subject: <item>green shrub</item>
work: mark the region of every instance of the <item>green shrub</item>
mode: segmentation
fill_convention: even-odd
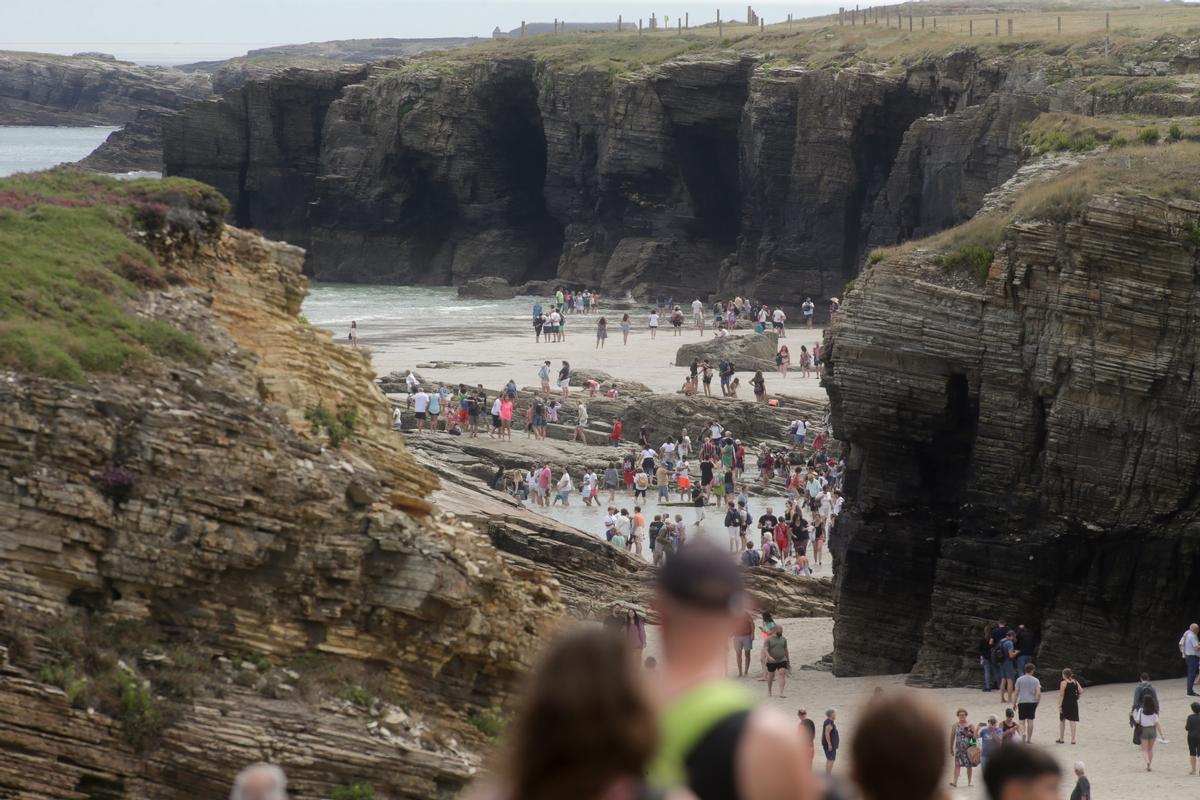
[[[1170,125],[1168,132],[1168,138],[1172,141],[1180,141],[1183,137],[1183,131],[1180,125],[1174,123]]]
[[[374,793],[372,784],[355,782],[349,785],[337,787],[333,789],[330,796],[332,800],[374,800]]]
[[[369,708],[372,704],[375,698],[369,690],[361,686],[353,685],[348,685],[341,688],[337,693],[338,698],[351,703],[362,708]]]
[[[116,670],[109,674],[119,691],[119,705],[114,715],[120,724],[123,736],[135,749],[144,749],[156,740],[165,726],[164,715],[150,690],[135,676],[120,670]]]
[[[502,733],[507,724],[507,720],[499,711],[495,710],[478,712],[470,716],[467,722],[489,737],[497,737]]]
[[[1194,247],[1200,247],[1200,221],[1191,221],[1184,226],[1184,241]]]
[[[1160,139],[1160,133],[1157,127],[1148,127],[1139,130],[1137,134],[1137,141],[1142,144],[1151,145],[1158,143]]]
[[[880,263],[885,259],[885,254],[883,251],[876,249],[869,254],[868,259],[868,265],[874,265]]]
[[[330,445],[335,448],[339,447],[341,443],[352,435],[357,423],[357,412],[354,408],[332,413],[323,403],[308,409],[305,414],[312,427],[315,434],[326,433],[329,439]]]
[[[941,264],[947,271],[958,270],[970,270],[981,284],[986,282],[987,275],[994,257],[994,251],[990,249],[977,245],[970,244],[946,254],[942,257]]]

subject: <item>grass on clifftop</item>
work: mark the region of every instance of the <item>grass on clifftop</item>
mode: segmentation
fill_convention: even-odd
[[[1062,68],[1067,60],[1097,74],[1119,71],[1130,60],[1168,60],[1179,46],[1169,34],[1190,40],[1200,29],[1200,8],[1166,4],[1141,7],[1117,7],[1010,2],[999,8],[984,8],[963,3],[923,3],[889,7],[893,16],[876,24],[839,24],[837,14],[786,22],[786,18],[767,18],[763,29],[745,24],[744,13],[718,27],[714,19],[691,15],[689,30],[678,31],[673,15],[658,31],[637,33],[637,17],[623,19],[626,31],[578,31],[489,40],[465,48],[427,53],[413,58],[403,69],[410,71],[453,72],[484,60],[506,57],[532,58],[564,70],[598,69],[617,76],[688,54],[728,55],[752,54],[771,66],[799,65],[829,69],[861,67],[873,72],[900,73],[905,65],[970,47],[983,58],[1010,55],[1041,59],[1059,81],[1072,75]],[[1166,79],[1098,77],[1094,89],[1100,93],[1190,92]],[[1007,34],[1008,19],[1013,19],[1013,36]],[[908,29],[911,12],[913,29]]]
[[[972,271],[981,284],[985,281],[993,256],[1010,224],[1022,220],[1046,220],[1063,223],[1081,218],[1091,198],[1102,195],[1123,196],[1146,196],[1167,201],[1178,200],[1200,202],[1200,141],[1173,141],[1167,136],[1164,141],[1114,149],[1086,160],[1055,178],[1024,188],[1008,211],[977,216],[962,224],[927,238],[873,251],[867,262],[872,265],[909,254],[919,249],[932,251],[934,261],[949,271]],[[1180,234],[1189,242],[1200,245],[1200,226],[1194,226]]]
[[[116,373],[157,358],[196,364],[207,358],[204,349],[188,335],[164,322],[142,318],[133,313],[137,297],[142,290],[163,288],[181,279],[159,265],[152,252],[134,238],[164,232],[179,215],[200,207],[224,215],[225,201],[214,190],[193,181],[124,181],[67,170],[23,174],[0,180],[0,365],[80,383],[88,372]]]

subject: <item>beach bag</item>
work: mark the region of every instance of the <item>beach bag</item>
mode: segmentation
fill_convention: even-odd
[[[966,753],[969,763],[973,767],[977,767],[980,765],[982,758],[981,750],[975,739],[971,739],[966,751]]]
[[[762,333],[766,330],[762,323],[757,323],[754,328],[755,333]]]
[[[1132,743],[1135,745],[1141,745],[1141,738],[1142,726],[1135,718],[1133,713],[1131,712],[1129,716],[1129,722],[1133,730],[1132,737]]]

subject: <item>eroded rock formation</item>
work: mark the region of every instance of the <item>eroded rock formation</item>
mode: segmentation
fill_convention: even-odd
[[[9,371],[0,382],[0,745],[0,792],[29,797],[175,798],[223,795],[238,767],[262,758],[285,763],[300,795],[327,797],[336,786],[367,782],[387,796],[442,798],[468,780],[484,737],[466,719],[504,700],[528,665],[541,629],[559,610],[552,580],[533,568],[514,575],[480,528],[435,514],[427,498],[438,481],[405,452],[367,360],[296,320],[304,290],[301,250],[207,220],[183,236],[171,229],[152,241],[180,285],[140,293],[139,315],[169,321],[202,343],[210,357],[203,366],[147,362],[121,376],[94,375],[80,385]],[[302,698],[297,683],[334,677],[350,669],[372,676],[374,691],[343,681],[339,694]],[[206,212],[183,205],[169,212],[170,222],[203,219]],[[351,420],[338,448],[325,438],[334,420]],[[92,695],[117,691],[113,708],[90,709]],[[132,650],[99,655],[131,635],[140,643]]]
[[[248,152],[280,136],[269,106],[247,106],[241,97],[182,113],[167,128],[167,172],[197,177],[230,176],[221,186],[242,210],[244,193],[264,208],[237,216],[239,222],[312,245],[307,270],[320,279],[458,284],[489,275],[511,283],[554,277],[572,285],[600,285],[610,292],[672,290],[678,295],[750,294],[796,307],[807,296],[827,299],[857,274],[870,248],[933,232],[969,219],[989,191],[1006,181],[1023,162],[1022,126],[1045,110],[1097,113],[1192,113],[1197,102],[1186,89],[1120,82],[1187,71],[1194,63],[1188,44],[1166,37],[1131,49],[1119,67],[1099,67],[1032,52],[985,58],[969,47],[885,65],[863,61],[848,69],[780,66],[757,52],[709,52],[618,72],[588,62],[586,47],[577,57],[519,49],[380,65],[337,93],[309,93],[307,116],[325,119],[314,153],[282,154],[271,167],[299,178],[285,188],[240,183],[232,177],[260,170]],[[268,95],[296,79],[280,76],[247,83],[242,92]],[[214,148],[211,143],[244,138],[250,148]]]
[[[1193,376],[1199,356],[1192,321],[1197,313],[1196,230],[1200,203],[1101,194],[1081,203],[1068,191],[1033,215],[1008,226],[984,283],[940,264],[936,253],[919,249],[887,257],[860,276],[829,336],[825,356],[835,435],[849,445],[848,495],[853,499],[834,536],[837,608],[835,671],[842,674],[908,671],[916,684],[964,684],[979,679],[974,646],[983,623],[1002,615],[1038,630],[1042,642],[1034,658],[1045,676],[1069,666],[1090,681],[1127,681],[1144,669],[1158,676],[1182,671],[1176,640],[1195,614],[1200,574],[1200,532],[1195,523],[1200,417]]]

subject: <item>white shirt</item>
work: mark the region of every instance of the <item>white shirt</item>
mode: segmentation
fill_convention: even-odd
[[[719,425],[713,425],[710,429],[711,436],[715,440],[720,438],[722,431]]]
[[[659,323],[659,317],[657,313],[651,313],[649,316],[649,327],[657,327]]]
[[[643,460],[648,459],[654,459],[656,455],[655,451],[651,449],[647,448],[642,451],[641,456]]]
[[[661,446],[661,450],[664,460],[671,458],[675,451],[675,445],[668,441]]]
[[[697,299],[693,301],[692,306],[693,314],[696,316],[703,316],[703,303]]]
[[[775,309],[772,315],[773,321],[779,323],[783,322],[786,318],[784,312],[780,309]]]
[[[689,437],[684,436],[676,447],[679,456],[682,458],[686,458],[690,451],[691,442]]]
[[[616,515],[615,522],[617,531],[627,538],[631,530],[631,519],[623,514]]]
[[[423,390],[416,393],[413,397],[414,410],[419,413],[423,413],[427,410],[430,400],[430,396]]]
[[[570,491],[573,487],[573,483],[568,473],[564,472],[557,484],[559,491]]]
[[[1184,656],[1193,655],[1200,655],[1200,638],[1189,629],[1184,634],[1182,640],[1182,648]]]
[[[765,308],[760,310],[758,316],[758,322],[765,322],[767,319],[767,312]]]
[[[583,488],[585,493],[589,493],[598,483],[597,476],[593,473],[585,473],[582,479]]]
[[[405,381],[410,390],[416,388],[418,381],[411,371],[406,375]]]
[[[586,406],[581,402],[578,407],[578,427],[586,427],[589,423]]]
[[[501,400],[498,396],[494,401],[491,408],[491,414],[495,416],[499,416],[501,409]]]
[[[616,524],[615,515],[611,514],[607,514],[604,519],[604,524],[606,531],[615,529]]]

